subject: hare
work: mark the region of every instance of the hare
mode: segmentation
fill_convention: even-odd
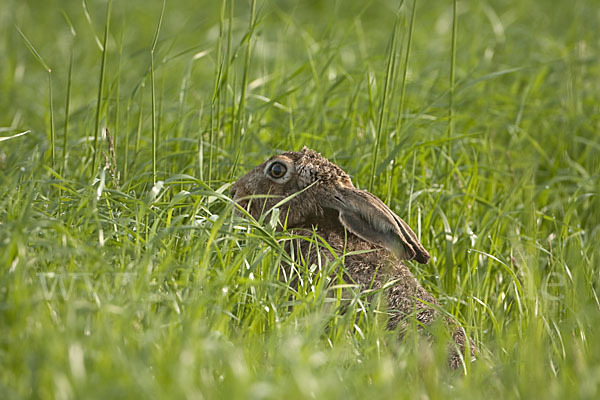
[[[352,251],[373,250],[345,256],[344,263],[349,279],[359,285],[361,289],[380,289],[388,282],[384,292],[390,316],[387,325],[390,330],[410,324],[409,316],[415,316],[420,325],[429,325],[440,317],[436,299],[422,287],[402,261],[413,260],[426,265],[430,256],[408,224],[395,214],[378,198],[367,191],[356,189],[348,176],[342,169],[314,151],[305,147],[299,152],[286,152],[273,157],[253,169],[231,186],[231,194],[234,200],[256,218],[276,205],[283,199],[295,194],[280,206],[280,222],[296,232],[311,233],[314,229],[339,254]],[[445,322],[449,328],[454,342],[451,346],[448,364],[455,370],[462,365],[467,340],[464,330],[447,318]],[[300,241],[299,250],[310,263],[316,260],[315,248],[306,241]],[[269,195],[261,197],[250,198],[253,195]],[[472,344],[470,357],[475,352]]]

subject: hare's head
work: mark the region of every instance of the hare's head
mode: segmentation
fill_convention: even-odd
[[[231,192],[234,200],[243,207],[255,218],[268,211],[283,200],[288,198],[280,207],[280,222],[290,228],[309,228],[316,226],[320,229],[344,229],[364,240],[387,249],[401,259],[414,259],[421,263],[427,263],[430,256],[420,243],[411,228],[385,205],[379,198],[366,191],[356,189],[348,176],[341,168],[327,160],[318,153],[305,147],[299,152],[288,152],[277,155],[256,167],[232,185]]]

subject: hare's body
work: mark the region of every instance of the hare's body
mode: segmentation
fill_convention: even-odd
[[[385,249],[373,249],[373,245],[349,232],[338,232],[327,230],[319,233],[338,256],[347,253],[344,257],[344,267],[347,275],[345,279],[347,283],[358,285],[361,291],[366,290],[376,291],[392,281],[395,282],[386,291],[389,320],[387,326],[392,329],[409,322],[406,317],[413,314],[420,323],[428,326],[438,313],[427,304],[437,305],[436,299],[421,286],[409,270],[407,266],[397,260]],[[334,255],[323,247],[316,248],[315,244],[301,239],[298,243],[299,250],[308,265],[323,263],[323,258],[333,262]],[[306,236],[311,236],[309,231]]]
[[[280,223],[297,232],[305,231],[309,237],[313,229],[328,243],[336,254],[366,250],[370,251],[345,256],[344,261],[347,278],[362,289],[380,289],[387,283],[394,282],[385,289],[389,316],[388,327],[392,329],[412,322],[411,316],[415,317],[419,324],[428,325],[438,317],[437,300],[422,287],[402,261],[413,259],[421,263],[428,263],[429,255],[408,225],[375,196],[368,192],[356,189],[348,176],[343,170],[314,151],[305,148],[300,152],[288,152],[273,157],[249,172],[232,186],[232,195],[237,202],[256,218],[273,207],[283,199],[293,195],[281,206]],[[456,368],[460,366],[466,340],[465,332],[450,320],[445,320],[452,332],[454,341],[460,352],[452,350],[449,361],[451,367]],[[318,251],[307,241],[299,241],[298,249],[309,264],[317,263],[320,256],[331,260],[334,256],[328,251]],[[253,195],[268,195],[268,197],[248,199]]]

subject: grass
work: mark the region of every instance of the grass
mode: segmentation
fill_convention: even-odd
[[[414,398],[596,398],[600,395],[599,276],[600,74],[597,7],[591,2],[415,2],[357,2],[221,1],[200,5],[177,0],[163,2],[76,2],[7,0],[0,11],[0,137],[0,171],[0,397],[5,398]],[[349,172],[358,186],[371,189],[414,227],[433,259],[427,266],[409,265],[420,281],[466,329],[482,350],[479,359],[457,374],[446,369],[442,344],[426,350],[410,341],[400,344],[385,327],[376,307],[356,298],[343,314],[333,302],[337,265],[299,266],[302,283],[296,291],[282,281],[280,265],[290,260],[283,247],[290,234],[274,231],[270,222],[234,218],[226,190],[234,179],[278,150],[300,149],[303,144],[316,149]]]

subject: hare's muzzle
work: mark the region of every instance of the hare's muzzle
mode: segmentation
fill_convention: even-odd
[[[244,185],[237,181],[231,187],[229,191],[230,196],[234,202],[238,203],[242,208],[247,208],[248,204],[248,200],[242,198],[249,196],[249,192],[245,189]]]

